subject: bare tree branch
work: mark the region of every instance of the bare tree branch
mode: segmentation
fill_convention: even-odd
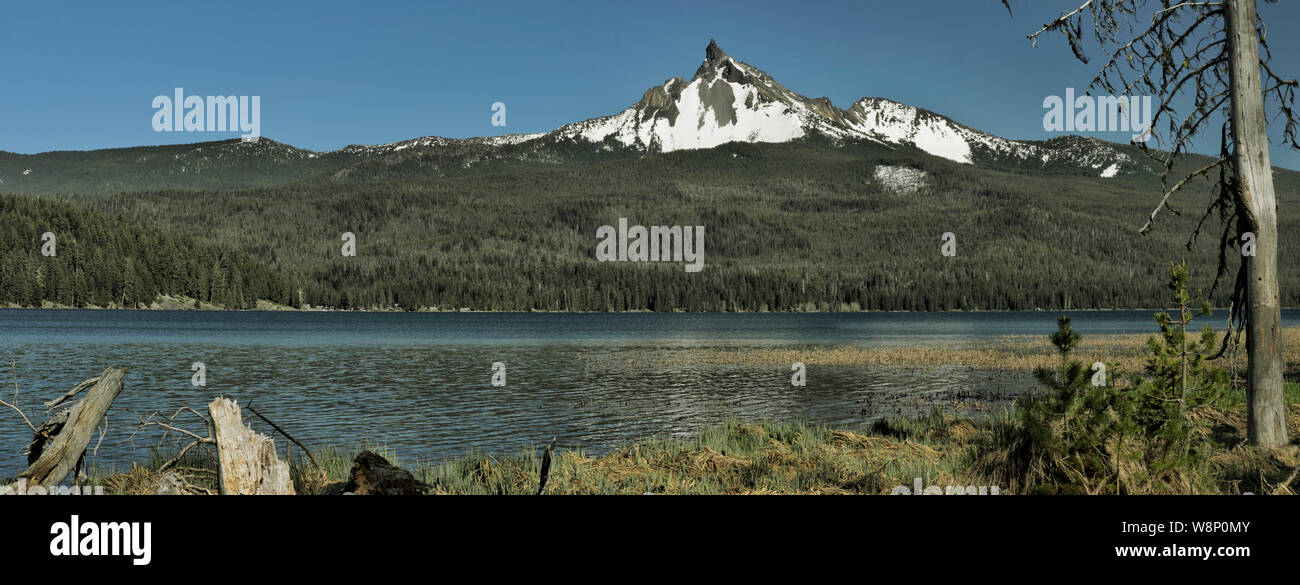
[[[33,433],[39,433],[38,429],[31,422],[22,410],[17,406],[18,388],[18,383],[16,375],[16,361],[11,363],[14,383],[14,397],[12,403],[0,400],[0,405],[6,406],[17,412]]]
[[[1168,202],[1171,196],[1183,187],[1187,182],[1196,177],[1206,175],[1208,171],[1221,165],[1227,162],[1227,159],[1220,158],[1208,165],[1182,179],[1172,188],[1166,192],[1160,202],[1151,213],[1147,222],[1140,231],[1140,233],[1148,233],[1152,227],[1159,212],[1162,208],[1168,208]]]

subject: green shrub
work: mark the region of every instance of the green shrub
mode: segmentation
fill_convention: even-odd
[[[1058,318],[1058,330],[1049,336],[1062,359],[1057,369],[1040,367],[1033,373],[1046,391],[1027,400],[1016,416],[996,423],[976,445],[973,462],[977,470],[1021,493],[1191,493],[1215,489],[1207,470],[1212,444],[1207,432],[1191,423],[1191,413],[1226,396],[1230,385],[1225,371],[1210,364],[1216,334],[1207,326],[1197,339],[1187,334],[1188,325],[1197,317],[1188,309],[1195,299],[1186,291],[1187,265],[1174,263],[1169,270],[1170,285],[1178,311],[1177,319],[1163,312],[1154,316],[1161,333],[1148,339],[1149,354],[1142,372],[1130,375],[1125,386],[1114,383],[1123,378],[1115,365],[1103,369],[1104,364],[1085,365],[1070,356],[1081,338],[1064,315]],[[1207,304],[1203,302],[1199,315],[1211,314]]]

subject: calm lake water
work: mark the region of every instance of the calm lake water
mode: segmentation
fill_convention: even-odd
[[[1019,373],[975,372],[960,367],[894,368],[869,366],[811,367],[805,387],[791,387],[789,366],[693,365],[689,357],[702,351],[814,346],[931,344],[1025,334],[1044,335],[1055,329],[1056,312],[791,314],[605,314],[86,311],[82,310],[0,310],[0,376],[6,401],[13,397],[9,362],[17,362],[18,402],[37,424],[46,419],[41,404],[112,365],[127,367],[126,387],[110,411],[108,429],[91,460],[94,465],[125,467],[158,442],[158,429],[135,430],[136,416],[188,406],[203,411],[214,396],[225,395],[249,403],[310,447],[385,444],[405,459],[441,459],[475,449],[507,454],[558,437],[559,446],[596,452],[649,436],[689,436],[725,418],[812,421],[857,428],[883,416],[913,412],[950,397],[975,396],[995,407],[1033,387],[1028,377]],[[1085,335],[1154,332],[1151,311],[1072,312],[1075,328]],[[31,434],[14,411],[0,408],[0,476],[11,476],[26,466],[21,453]],[[192,363],[206,363],[206,387],[191,385]],[[506,364],[506,386],[491,386],[492,362]],[[1300,310],[1285,310],[1286,324],[1300,324]],[[251,420],[254,429],[271,432],[260,420]]]

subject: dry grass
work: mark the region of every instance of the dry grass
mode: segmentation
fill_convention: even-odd
[[[1205,411],[1196,423],[1209,432],[1223,449],[1210,459],[1217,471],[1223,492],[1235,494],[1246,492],[1276,495],[1296,495],[1300,487],[1300,482],[1295,481],[1300,473],[1300,446],[1295,439],[1300,437],[1300,403],[1293,402],[1288,405],[1287,419],[1288,435],[1294,439],[1292,444],[1278,449],[1260,450],[1245,444],[1246,434],[1246,418],[1244,408]]]
[[[162,476],[153,469],[134,464],[128,472],[109,475],[101,481],[105,489],[105,493],[123,495],[144,495],[155,494]]]
[[[934,419],[925,423],[951,426],[956,430],[927,432],[914,425],[894,436],[829,429],[820,425],[728,422],[708,429],[694,440],[660,439],[634,443],[596,458],[578,450],[560,450],[555,454],[546,490],[547,494],[884,494],[898,485],[911,486],[914,478],[921,478],[928,485],[967,484],[956,465],[965,443],[952,437],[971,436],[971,423]],[[437,463],[401,462],[389,452],[386,457],[416,474],[419,478],[433,486],[433,494],[533,494],[538,488],[540,460],[535,450],[525,450],[513,456],[499,457],[483,454],[472,454]],[[346,479],[349,451],[330,449],[317,454],[329,482]],[[299,482],[306,494],[319,482],[310,464],[294,460],[294,471],[309,481]]]
[[[911,487],[916,477],[928,486],[998,485],[1003,493],[1014,493],[1015,485],[1002,485],[972,471],[972,458],[980,441],[1015,427],[1012,415],[979,421],[957,419],[936,411],[922,417],[885,420],[864,431],[834,430],[819,425],[727,422],[708,429],[692,440],[662,439],[635,443],[596,458],[578,450],[558,450],[554,457],[547,494],[888,494],[898,485]],[[1220,493],[1294,494],[1300,486],[1295,480],[1300,464],[1300,444],[1265,452],[1245,445],[1245,412],[1239,407],[1198,411],[1197,425],[1212,435],[1220,450],[1212,457],[1208,476],[1186,477],[1186,483],[1204,479]],[[386,448],[367,445],[356,448],[374,450],[433,486],[432,494],[532,494],[537,491],[540,469],[539,452],[529,449],[512,456],[471,454],[440,462],[403,461]],[[291,461],[297,492],[309,494],[327,483],[346,480],[355,450],[328,448],[315,453],[321,469],[296,456]],[[100,479],[108,494],[152,494],[162,477],[151,466],[138,466]],[[1300,436],[1300,404],[1292,403],[1288,420],[1292,436]],[[1186,494],[1166,481],[1162,489]]]
[[[890,346],[870,347],[848,346],[771,349],[755,349],[739,351],[716,350],[692,352],[666,359],[656,360],[649,364],[657,366],[686,365],[736,365],[769,366],[802,362],[808,365],[921,367],[942,365],[968,367],[974,370],[1002,370],[1029,371],[1041,366],[1051,368],[1059,365],[1058,354],[1044,335],[1005,336],[982,342],[958,342],[917,346]],[[1099,361],[1118,365],[1124,371],[1138,371],[1142,370],[1147,340],[1151,334],[1085,336],[1073,354],[1075,358],[1086,363]],[[1300,326],[1283,329],[1284,360],[1288,372],[1300,372]],[[1237,354],[1238,367],[1245,368],[1245,350]]]

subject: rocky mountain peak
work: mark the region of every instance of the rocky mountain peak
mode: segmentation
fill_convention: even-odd
[[[718,45],[715,39],[711,38],[709,44],[706,48],[706,62],[712,62],[716,63],[728,57],[728,56]]]
[[[747,72],[747,68],[741,66],[717,45],[716,41],[711,39],[706,51],[706,58],[697,70],[694,79],[709,77],[720,71],[722,78],[735,83],[753,83]]]

